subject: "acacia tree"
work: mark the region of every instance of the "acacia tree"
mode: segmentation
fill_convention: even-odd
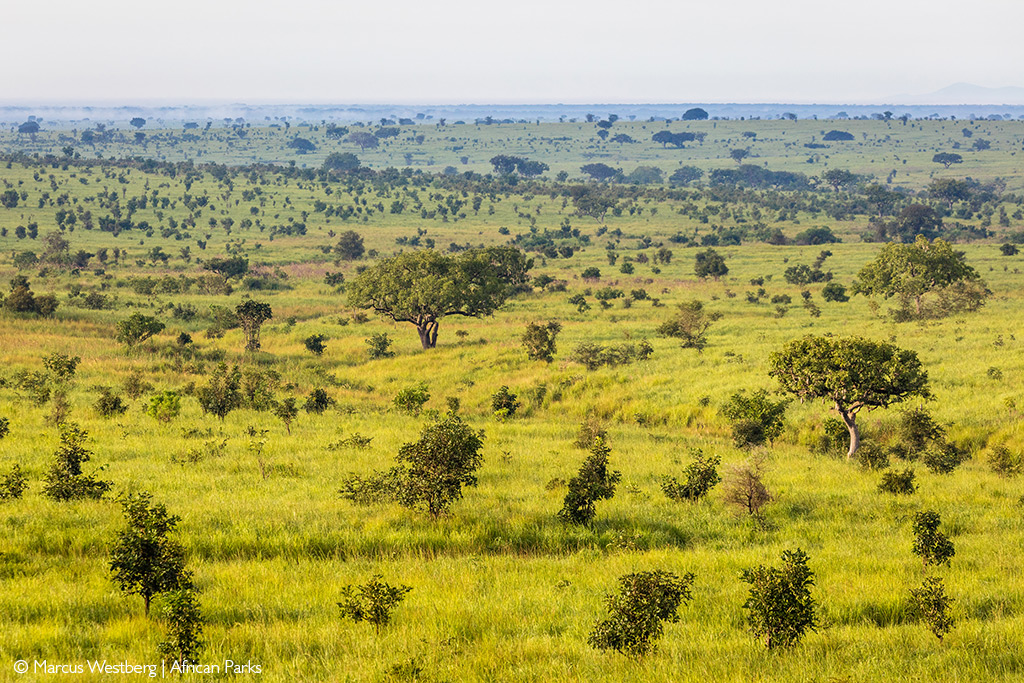
[[[143,342],[162,331],[166,326],[153,317],[144,315],[140,313],[134,313],[126,319],[118,322],[116,326],[117,330],[116,340],[127,346],[130,351]]]
[[[945,295],[944,313],[967,309],[973,310],[981,306],[988,290],[975,269],[966,263],[964,252],[954,251],[949,243],[937,238],[931,241],[920,235],[913,244],[888,243],[881,250],[875,260],[863,267],[853,284],[852,292],[869,296],[880,295],[884,298],[897,297],[902,305],[901,319],[925,316],[925,297],[930,294]],[[914,302],[914,315],[909,314],[909,303]],[[963,295],[950,298],[950,293]]]
[[[350,287],[349,301],[354,307],[371,309],[397,322],[406,322],[416,326],[423,349],[436,347],[439,321],[446,316],[455,315],[477,317],[492,315],[511,295],[528,284],[527,272],[534,263],[515,247],[490,247],[483,249],[471,249],[453,257],[430,249],[406,253],[380,261],[357,276]]]
[[[859,433],[856,421],[856,414],[863,409],[885,408],[915,396],[929,399],[928,377],[915,352],[901,349],[886,342],[877,342],[859,337],[836,337],[827,335],[818,337],[808,336],[793,341],[769,356],[770,374],[778,380],[783,389],[801,399],[820,399],[831,402],[847,427],[850,437],[848,457],[852,458],[859,445]]]
[[[260,347],[259,333],[263,323],[272,318],[272,310],[269,304],[252,300],[247,300],[236,306],[236,314],[246,338],[246,351],[258,351]]]

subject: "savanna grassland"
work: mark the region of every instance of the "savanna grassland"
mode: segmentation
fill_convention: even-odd
[[[1021,458],[1024,402],[1022,258],[1000,245],[1024,242],[1020,121],[616,121],[608,130],[635,142],[602,141],[593,122],[415,125],[364,150],[346,137],[324,125],[95,130],[87,143],[78,129],[0,134],[0,183],[0,282],[23,276],[36,296],[54,294],[58,306],[50,315],[0,310],[0,413],[11,425],[0,445],[0,477],[19,465],[29,484],[22,498],[0,500],[0,680],[48,680],[54,676],[13,673],[14,660],[156,662],[166,626],[111,581],[108,554],[124,519],[117,497],[144,490],[180,519],[176,533],[186,552],[206,622],[202,662],[259,663],[263,680],[784,681],[987,681],[1024,679],[1024,491],[1019,474],[992,471],[994,451]],[[802,335],[858,334],[917,352],[935,397],[860,415],[863,437],[883,449],[897,445],[904,411],[925,407],[965,459],[952,473],[934,473],[912,454],[892,466],[915,469],[918,490],[910,496],[879,492],[880,473],[823,444],[831,406],[820,400],[790,403],[783,433],[772,445],[738,448],[723,409],[736,392],[779,388],[768,374],[769,354]],[[414,327],[350,306],[347,288],[376,259],[427,248],[452,253],[511,243],[532,257],[531,284],[488,317],[443,317],[436,348],[422,349]],[[992,292],[981,309],[896,323],[896,300],[856,295],[844,302],[822,298],[827,283],[851,285],[886,240],[912,238],[915,229],[953,242]],[[385,469],[454,398],[463,421],[484,432],[483,465],[448,514],[435,518],[391,503],[360,505],[338,495],[345,478]],[[694,574],[693,595],[652,653],[639,660],[591,648],[587,641],[620,574],[655,569]],[[743,571],[799,547],[810,556],[819,626],[793,648],[768,650],[745,629]],[[661,490],[664,476],[680,477],[696,449],[721,457],[720,473],[757,458],[773,500],[755,517],[726,503],[723,484],[699,502],[672,501]],[[940,642],[910,610],[909,593],[927,574],[911,550],[914,513],[934,509],[957,551],[950,565],[926,572],[944,578],[956,625]],[[574,446],[584,422],[603,428],[621,483],[590,525],[569,525],[555,516],[587,450]],[[102,500],[58,502],[42,495],[61,421],[79,424],[89,434],[87,472],[114,485]],[[374,576],[412,588],[381,632],[339,616],[341,589]],[[196,396],[223,364],[240,366],[244,401],[222,419],[202,411]],[[701,351],[656,331],[683,303],[697,300],[716,315]],[[579,344],[641,344],[653,347],[648,358],[590,370],[573,359]],[[561,323],[553,363],[529,360],[520,341],[529,322]],[[234,311],[247,298],[271,305],[259,351],[248,352]],[[166,328],[130,350],[117,341],[117,324],[136,312],[158,319]],[[514,155],[548,165],[536,178],[492,173],[495,155]],[[301,410],[288,428],[273,408],[289,397],[301,407],[317,389],[332,401],[322,413]],[[151,397],[165,390],[180,395],[180,414],[162,421],[146,413]],[[710,247],[725,258],[727,275],[696,277],[694,256]],[[422,384],[430,394],[421,415],[398,410],[395,395]],[[53,353],[81,359],[71,378],[58,382],[43,370]],[[788,283],[786,269],[816,261],[832,280]],[[676,149],[650,140],[665,128],[706,134]],[[496,415],[491,398],[504,384],[522,403],[511,417]],[[356,153],[361,169],[331,172],[320,168],[330,153]],[[588,179],[580,167],[596,162],[622,171],[606,183]],[[122,399],[128,411],[105,418],[96,405],[104,391]],[[369,358],[367,339],[384,333],[392,340],[391,357]],[[359,234],[367,251],[353,259],[337,243],[348,230]],[[704,176],[672,185],[668,177],[685,165]],[[949,198],[935,179],[962,180],[962,194]],[[822,142],[833,128],[853,133],[853,141]],[[942,151],[963,156],[948,168],[931,160]],[[321,356],[304,344],[313,334],[327,337]],[[316,148],[302,155],[288,144],[301,135]],[[942,222],[915,222],[914,206]],[[828,183],[830,168],[854,174]],[[632,177],[638,165],[662,171]]]

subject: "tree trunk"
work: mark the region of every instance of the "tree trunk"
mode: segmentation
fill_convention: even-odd
[[[439,323],[435,321],[431,321],[417,325],[417,329],[423,349],[431,349],[436,347],[437,338]]]
[[[851,460],[859,446],[859,431],[856,424],[855,414],[842,410],[838,410],[841,416],[848,429],[850,437],[850,444],[847,456]]]
[[[148,616],[150,612],[151,595],[147,593],[143,595],[145,608],[145,614]]]

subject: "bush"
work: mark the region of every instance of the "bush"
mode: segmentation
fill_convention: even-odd
[[[588,416],[581,424],[576,439],[573,444],[577,448],[585,450],[590,450],[599,439],[607,443],[608,437],[607,432],[596,417]]]
[[[669,499],[677,501],[687,500],[693,502],[700,500],[716,485],[721,481],[717,468],[720,464],[720,456],[705,456],[699,448],[693,451],[694,461],[684,469],[685,483],[680,483],[673,477],[666,477],[662,483],[662,490]]]
[[[1006,446],[1000,445],[992,448],[989,455],[988,460],[991,470],[1001,476],[1011,477],[1020,473],[1024,467],[1020,453],[1011,452]]]
[[[392,586],[382,581],[380,575],[375,575],[365,584],[357,586],[350,585],[341,589],[342,600],[337,603],[341,611],[341,618],[349,618],[356,622],[365,621],[374,625],[375,630],[378,635],[382,626],[386,626],[391,620],[391,614],[395,606],[402,601],[412,589],[407,586]]]
[[[767,441],[771,444],[784,430],[784,415],[790,401],[785,399],[776,402],[771,400],[767,390],[759,389],[748,396],[743,391],[733,395],[722,411],[726,418],[733,422],[733,437],[735,445],[740,448],[763,445]]]
[[[595,267],[589,267],[581,272],[581,278],[586,279],[599,279],[601,276],[600,270]]]
[[[491,398],[491,404],[493,413],[500,418],[509,418],[514,416],[520,405],[516,395],[510,392],[507,386],[503,385]]]
[[[568,491],[564,499],[563,506],[558,515],[562,520],[572,524],[581,525],[589,524],[596,515],[595,503],[600,500],[613,498],[616,486],[621,478],[621,472],[608,470],[608,458],[610,451],[602,439],[597,439],[593,445],[590,453],[581,466],[577,475],[568,481]]]
[[[475,472],[482,463],[483,432],[474,431],[454,413],[449,413],[424,428],[418,441],[402,446],[396,459],[405,465],[401,487],[398,493],[398,502],[406,507],[424,510],[434,517],[446,512],[455,501],[461,499],[463,486],[475,486],[477,482]]]
[[[952,629],[954,621],[949,612],[953,600],[945,594],[943,580],[937,577],[927,577],[920,588],[910,590],[911,611],[914,616],[925,621],[935,636],[941,641],[946,633]]]
[[[303,406],[303,408],[307,413],[316,414],[322,414],[336,402],[321,388],[316,388],[308,394]]]
[[[166,638],[158,646],[159,651],[165,656],[180,664],[195,664],[203,645],[203,635],[204,623],[194,589],[189,587],[168,591],[163,595],[160,617],[167,625]]]
[[[825,301],[834,302],[845,302],[849,301],[849,297],[846,293],[846,288],[841,284],[834,282],[829,282],[822,290],[822,297]]]
[[[713,249],[709,248],[704,251],[698,252],[695,256],[695,275],[700,278],[706,278],[711,277],[717,279],[728,274],[729,270],[723,257]]]
[[[112,482],[99,480],[82,472],[82,463],[89,461],[93,453],[84,446],[89,434],[74,423],[64,423],[59,426],[59,444],[54,456],[54,460],[46,476],[43,491],[44,495],[58,501],[68,501],[86,498],[99,499],[112,488]]]
[[[166,390],[151,397],[148,405],[146,409],[146,414],[163,423],[168,423],[180,414],[180,397],[176,391]]]
[[[127,407],[119,396],[113,393],[111,389],[104,387],[100,389],[100,395],[93,407],[102,417],[109,418],[124,414],[127,410]]]
[[[944,428],[935,422],[928,411],[922,408],[916,408],[902,412],[896,431],[896,442],[891,448],[893,455],[901,459],[912,461],[917,459],[931,443],[943,440],[945,432]]]
[[[822,422],[823,434],[818,437],[811,449],[815,454],[832,456],[845,455],[848,445],[849,433],[842,421],[832,417],[827,417]]]
[[[679,309],[674,317],[660,325],[656,330],[658,334],[682,340],[682,348],[696,348],[700,353],[707,344],[707,334],[713,323],[721,318],[722,314],[718,312],[710,312],[705,309],[703,302],[695,300],[679,304]]]
[[[522,338],[522,342],[526,350],[529,360],[552,362],[556,349],[556,338],[562,327],[558,322],[551,321],[544,325],[537,323],[529,323]]]
[[[326,349],[324,342],[328,340],[327,336],[323,334],[316,334],[308,337],[304,340],[304,344],[307,350],[318,356],[322,355]]]
[[[725,489],[725,502],[750,515],[755,517],[759,516],[762,509],[773,499],[762,479],[765,467],[763,458],[756,457],[744,464],[732,467],[726,477],[724,485]]]
[[[394,405],[400,410],[409,414],[415,415],[419,415],[425,403],[431,398],[426,383],[422,383],[414,387],[409,387],[400,391],[393,400]]]
[[[5,500],[20,499],[27,488],[28,488],[27,479],[21,471],[20,465],[16,464],[12,468],[10,472],[0,477],[0,500]]]
[[[0,441],[4,438],[9,434],[10,428],[10,423],[8,418],[4,417],[0,417]]]
[[[223,421],[228,413],[241,406],[243,398],[241,387],[242,374],[237,364],[229,368],[226,363],[221,362],[206,385],[196,390],[196,396],[204,413],[215,415]]]
[[[952,472],[970,457],[970,454],[951,443],[943,440],[932,444],[927,448],[922,458],[922,462],[932,473],[941,474],[947,474]]]
[[[955,550],[951,540],[937,529],[941,522],[939,514],[933,511],[915,512],[913,527],[913,532],[915,537],[912,549],[913,553],[921,557],[925,568],[929,565],[950,565],[950,560],[955,554]]]
[[[910,495],[916,492],[917,488],[915,482],[915,471],[909,468],[902,471],[888,470],[883,472],[881,481],[878,487],[879,492],[890,493],[896,495]]]
[[[629,364],[635,361],[648,359],[653,352],[653,348],[646,339],[642,339],[637,345],[626,343],[607,347],[593,343],[585,342],[577,346],[569,357],[570,361],[582,364],[589,370],[595,370],[603,365],[614,366]]]
[[[887,453],[884,449],[873,443],[862,443],[858,449],[856,454],[861,467],[869,470],[883,470],[888,468],[890,464],[889,458]]]
[[[619,594],[608,594],[605,599],[609,617],[598,622],[587,640],[592,647],[602,650],[610,649],[638,658],[650,653],[663,634],[663,622],[675,623],[679,621],[678,609],[692,600],[690,589],[695,577],[691,572],[680,577],[674,573],[658,570],[629,574],[619,577]]]
[[[808,556],[801,550],[782,552],[782,569],[762,565],[742,572],[741,580],[750,585],[749,596],[743,606],[747,613],[746,621],[755,638],[762,639],[768,649],[793,646],[801,639],[807,630],[816,630],[815,601],[810,591],[814,583],[814,575],[807,565]]]
[[[404,472],[401,468],[394,468],[388,471],[375,473],[365,477],[356,474],[352,474],[342,480],[339,494],[341,498],[349,500],[358,505],[369,505],[387,502],[395,501],[401,486]]]
[[[369,359],[380,359],[394,356],[394,353],[389,350],[393,340],[385,333],[379,333],[373,335],[365,340],[369,348]]]

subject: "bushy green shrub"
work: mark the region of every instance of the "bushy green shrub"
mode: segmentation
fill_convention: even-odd
[[[619,593],[606,595],[605,601],[609,616],[596,624],[588,639],[589,644],[596,649],[604,650],[609,649],[638,658],[652,651],[663,634],[665,622],[674,623],[679,621],[678,609],[692,600],[690,589],[696,577],[690,572],[681,577],[671,572],[659,570],[638,572],[619,577]]]
[[[921,587],[910,590],[911,611],[914,616],[925,621],[929,628],[940,641],[952,628],[955,623],[950,611],[953,601],[945,592],[943,580],[937,577],[927,577]]]
[[[328,340],[327,335],[321,334],[315,334],[304,339],[304,344],[305,348],[315,355],[320,356],[325,352],[326,346],[324,342]]]
[[[499,389],[491,398],[491,405],[494,415],[500,418],[510,418],[514,416],[520,406],[520,402],[515,394],[510,392],[508,387],[503,385]]]
[[[316,414],[321,414],[335,404],[335,400],[328,395],[322,388],[316,388],[307,395],[303,408],[307,413]]]
[[[781,569],[763,565],[742,572],[741,580],[750,585],[749,596],[743,606],[747,613],[747,624],[755,638],[763,640],[768,649],[793,646],[801,640],[807,630],[816,630],[815,600],[809,591],[814,584],[814,575],[807,564],[809,558],[801,549],[783,552]]]
[[[748,395],[744,392],[734,393],[723,409],[723,415],[733,423],[733,439],[736,446],[740,448],[763,445],[765,441],[772,443],[783,432],[785,412],[790,402],[787,398],[777,401],[770,400],[768,390],[760,389]]]
[[[1024,469],[1021,454],[1013,452],[1004,445],[998,445],[991,448],[988,459],[991,470],[1001,476],[1010,477],[1017,475]]]
[[[910,495],[916,492],[917,488],[915,481],[915,473],[913,469],[908,468],[902,471],[888,470],[882,473],[882,478],[878,488],[879,492],[890,493],[896,495]]]
[[[699,448],[693,451],[694,461],[684,469],[685,482],[681,483],[673,477],[667,477],[661,482],[662,490],[669,499],[679,501],[685,500],[695,502],[706,496],[711,489],[722,480],[716,468],[720,465],[720,457],[712,455],[705,456]]]
[[[401,411],[414,415],[419,415],[431,395],[425,383],[419,385],[400,390],[393,400],[394,405]]]
[[[885,449],[871,442],[867,442],[861,444],[856,453],[858,462],[862,468],[870,470],[883,470],[888,468],[890,464],[889,456]]]
[[[84,446],[89,434],[74,423],[66,422],[59,425],[59,444],[54,456],[54,460],[46,476],[43,491],[44,495],[58,501],[68,501],[86,498],[99,499],[112,488],[112,482],[99,480],[82,472],[82,463],[89,461],[93,453]]]
[[[933,511],[925,511],[915,513],[913,524],[914,541],[912,549],[913,553],[921,557],[924,565],[949,565],[951,559],[955,554],[954,546],[947,536],[938,530],[941,520],[940,515]]]
[[[577,475],[568,481],[568,491],[563,502],[563,507],[558,514],[561,519],[572,524],[581,525],[589,524],[596,515],[596,501],[609,499],[614,496],[616,486],[622,477],[618,471],[608,471],[608,458],[610,450],[599,437],[594,443],[590,453],[581,466]]]
[[[195,589],[190,587],[168,591],[162,594],[161,601],[160,618],[167,626],[166,638],[159,643],[158,648],[161,654],[180,664],[194,664],[198,662],[198,658],[204,644],[203,637],[204,623]]]
[[[127,407],[119,396],[113,393],[111,389],[103,386],[100,390],[100,395],[93,407],[102,416],[108,418],[124,414],[127,410]]]
[[[176,391],[166,390],[151,397],[148,405],[146,409],[146,414],[163,423],[168,423],[180,414],[180,397]]]
[[[538,360],[552,363],[556,348],[556,338],[562,327],[558,322],[550,321],[546,324],[529,323],[522,338],[522,342],[526,350],[529,360]]]
[[[382,627],[390,623],[392,610],[400,603],[413,588],[406,586],[392,586],[382,581],[381,575],[375,575],[366,584],[345,586],[341,592],[342,600],[337,603],[340,609],[342,618],[349,618],[356,622],[365,621],[373,625],[378,635]]]
[[[10,472],[0,477],[0,500],[7,500],[20,499],[28,487],[27,479],[23,473],[19,464],[14,464]]]
[[[394,353],[389,350],[393,340],[385,333],[377,333],[366,339],[365,342],[369,347],[368,352],[370,359],[380,359],[394,356]]]

